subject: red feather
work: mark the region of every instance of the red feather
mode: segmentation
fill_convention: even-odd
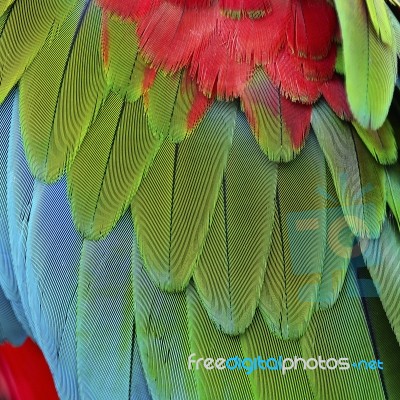
[[[141,51],[147,61],[156,69],[161,68],[172,73],[185,68],[204,94],[209,97],[214,93],[220,98],[228,99],[240,97],[257,65],[263,65],[274,83],[285,97],[294,101],[310,104],[319,99],[321,84],[333,77],[336,54],[334,39],[338,25],[334,9],[324,0],[170,0],[149,0],[125,2],[118,0],[99,0],[101,6],[137,20]],[[224,13],[221,8],[237,9],[242,12],[241,18],[232,18]],[[243,13],[255,9],[266,11],[254,19]]]
[[[295,149],[299,149],[302,147],[303,143],[309,132],[311,119],[312,110],[312,106],[299,103],[295,103],[285,98],[282,98],[281,103],[281,108],[282,118],[286,126],[290,133],[293,145]]]
[[[297,58],[306,79],[310,80],[319,81],[325,81],[329,80],[333,77],[335,69],[335,64],[337,51],[336,46],[332,46],[326,58],[320,60]]]
[[[339,118],[349,121],[353,119],[353,118],[348,101],[343,80],[336,74],[335,77],[322,85],[321,88],[321,92],[324,97],[330,106]]]
[[[250,64],[244,63],[240,63],[234,60],[224,45],[222,37],[214,34],[209,46],[199,53],[198,59],[192,61],[191,68],[189,71],[191,76],[196,79],[201,91],[210,97],[214,90],[219,98],[230,98],[239,97],[251,76],[253,68]]]
[[[292,4],[289,23],[287,29],[287,38],[289,47],[293,53],[299,56],[316,59],[320,59],[326,57],[331,47],[334,36],[338,26],[336,14],[334,8],[328,4],[327,0],[292,0]]]
[[[100,7],[111,12],[119,15],[123,18],[133,19],[137,20],[147,15],[154,8],[160,4],[162,0],[144,0],[140,1],[118,0],[96,0]]]
[[[320,94],[319,88],[322,83],[315,81],[311,81],[306,78],[302,70],[301,64],[296,56],[290,55],[286,49],[281,51],[275,63],[266,65],[266,70],[275,85],[280,88],[280,90],[283,95],[291,100],[309,104],[314,102],[319,98]]]
[[[161,67],[174,72],[190,64],[191,59],[205,47],[214,31],[218,15],[217,7],[198,10],[185,10],[181,7],[167,3],[162,3],[158,8],[139,21],[138,32],[140,39],[140,45],[146,58],[156,67]]]
[[[38,347],[29,339],[20,347],[14,347],[8,344],[4,344],[0,346],[0,399],[25,400],[56,400],[58,398],[50,371],[42,354]]]

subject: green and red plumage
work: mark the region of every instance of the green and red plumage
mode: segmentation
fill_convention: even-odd
[[[397,64],[400,45],[400,25],[395,15],[398,1],[328,0],[159,0],[137,1],[107,0],[17,0],[0,2],[0,88],[2,141],[0,147],[0,242],[5,256],[0,277],[5,307],[11,307],[23,330],[39,344],[50,366],[61,398],[278,398],[397,398],[400,390],[395,374],[400,324],[398,271],[399,173],[396,149],[399,138]],[[270,355],[362,359],[383,358],[384,371],[348,371],[298,370],[285,376],[264,372],[188,370],[187,359],[191,352],[203,357],[218,357]],[[365,292],[352,245],[361,250],[380,299]],[[12,321],[0,315],[0,326]]]

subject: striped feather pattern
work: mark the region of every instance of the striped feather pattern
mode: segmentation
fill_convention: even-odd
[[[398,361],[400,357],[400,346],[388,320],[384,309],[377,293],[371,290],[367,290],[363,290],[363,301],[364,311],[369,324],[371,336],[375,350],[376,357],[384,361],[384,368],[380,371],[383,382],[386,397],[390,399],[395,399],[399,397],[400,393],[400,383],[397,372]],[[371,281],[371,277],[368,273],[365,267],[362,271],[363,275],[359,274],[361,279],[373,285]],[[371,286],[364,285],[369,289]],[[362,258],[361,254],[359,258]]]
[[[332,306],[336,301],[342,288],[352,253],[353,245],[355,238],[346,221],[338,198],[336,192],[333,180],[328,168],[326,173],[327,183],[327,190],[325,194],[327,202],[327,239],[325,252],[320,286],[319,287],[317,309],[325,310]]]
[[[5,12],[15,0],[0,0],[0,15],[4,15],[2,14],[5,13]]]
[[[313,109],[312,124],[319,143],[323,151],[335,184],[336,190],[347,222],[355,235],[363,237],[379,237],[381,229],[385,216],[386,204],[385,179],[383,167],[378,164],[362,143],[352,126],[340,120],[324,102],[320,101]]]
[[[396,162],[398,153],[397,150],[397,145],[393,128],[388,118],[386,119],[382,126],[377,130],[368,130],[362,127],[357,121],[353,121],[353,125],[356,129],[359,136],[367,148],[378,162],[381,164],[392,164]]]
[[[310,385],[313,391],[314,398],[321,399],[350,399],[354,400],[371,399],[385,399],[384,392],[378,369],[368,370],[363,367],[359,369],[351,367],[352,362],[357,363],[361,360],[367,360],[376,359],[367,321],[365,317],[356,278],[355,272],[350,266],[344,286],[337,302],[328,310],[316,313],[307,331],[300,341],[303,358],[316,358],[320,356],[326,360],[333,358],[338,360],[344,357],[349,358],[350,368],[346,370],[334,369],[324,369],[307,370]]]
[[[42,47],[48,35],[53,35],[58,29],[70,9],[76,0],[17,0],[12,6],[6,16],[0,35],[0,103],[4,100],[8,93],[20,78],[33,59]]]
[[[9,301],[5,296],[3,291],[0,286],[0,343],[7,341],[11,343],[15,346],[21,345],[26,339],[26,334],[20,323],[17,319],[13,310],[12,304]]]
[[[400,227],[400,167],[399,163],[385,168],[386,182],[386,186],[387,202],[397,222],[399,229]]]
[[[187,137],[199,123],[204,116],[205,113],[212,104],[213,100],[206,97],[198,88],[196,82],[194,82],[186,70],[182,75],[176,98],[170,125],[169,138],[173,143],[179,143]]]
[[[180,399],[184,398],[197,399],[194,371],[187,368],[186,360],[190,352],[186,295],[184,292],[176,293],[170,293],[160,290],[148,276],[139,251],[135,248],[133,264],[134,302],[136,329],[138,344],[145,374],[151,396],[156,399]]]
[[[135,337],[135,341],[132,345],[133,362],[132,373],[131,381],[130,400],[150,400],[152,399],[150,395],[149,390],[144,373],[143,368],[142,362],[140,357],[138,341],[137,337]]]
[[[18,101],[17,91],[15,88],[0,106],[0,342],[7,340],[16,345],[22,343],[26,337],[24,331],[12,308],[17,308],[17,314],[24,314],[13,269],[11,254],[7,213],[7,158],[8,148],[11,132],[14,107],[14,103]]]
[[[14,110],[18,111],[17,103],[18,101],[18,92],[15,88],[0,106],[0,261],[0,284],[6,297],[14,301],[19,298],[18,289],[14,274],[12,262],[7,213],[7,174],[8,152],[9,143],[11,139],[12,133],[15,133],[15,129],[11,130],[13,126],[13,117],[18,120],[18,115],[14,115]]]
[[[290,373],[283,374],[280,370],[265,371],[260,368],[248,376],[253,390],[253,395],[255,400],[262,399],[287,400],[309,400],[314,399],[311,388],[307,380],[306,372],[300,368],[291,370]],[[299,341],[295,340],[284,341],[274,335],[267,326],[259,310],[257,310],[252,323],[246,332],[240,336],[241,346],[245,355],[251,358],[261,356],[264,360],[272,357],[278,359],[280,355],[284,358],[301,357],[301,350]],[[270,361],[270,366],[274,368],[274,361]]]
[[[143,256],[146,267],[152,279],[162,288],[168,290],[182,290],[187,284],[192,274],[193,268],[204,242],[211,221],[232,139],[236,118],[236,104],[216,102],[190,137],[181,144],[174,145],[168,141],[164,142],[141,185],[131,205],[140,251]]]
[[[222,357],[228,359],[235,356],[244,358],[239,336],[230,336],[215,327],[214,321],[211,321],[193,284],[191,282],[187,288],[186,293],[190,346],[190,352],[185,358],[194,353],[194,359],[212,357],[215,359]],[[208,370],[204,368],[200,368],[194,371],[196,382],[197,395],[199,399],[223,399],[230,398],[253,399],[253,396],[250,384],[250,378],[246,373],[244,369],[231,370],[227,369],[220,370],[216,369]],[[195,369],[195,364],[191,367]]]
[[[68,187],[71,201],[73,218],[78,229],[84,236],[90,239],[99,239],[110,232],[127,208],[161,143],[150,131],[141,98],[134,103],[124,101],[116,94],[111,92],[99,113],[97,118],[91,126],[84,140],[68,174]]]
[[[388,220],[383,227],[382,234],[379,239],[373,240],[361,239],[360,244],[361,250],[366,264],[368,268],[390,323],[396,335],[398,342],[400,342],[400,272],[400,236],[398,231],[392,225]]]
[[[133,366],[134,340],[135,335],[132,278],[131,269],[132,265],[133,235],[133,225],[129,213],[125,213],[115,228],[106,239],[99,241],[84,240],[79,267],[76,336],[78,377],[79,381],[79,394],[81,399],[128,399],[132,398],[131,377],[135,381],[137,373]]]
[[[293,103],[289,100],[280,95],[279,88],[275,87],[267,76],[264,70],[261,67],[256,69],[254,75],[241,96],[242,107],[248,119],[258,143],[270,160],[278,161],[290,161],[299,153],[302,143],[309,130],[311,114],[311,107],[307,105]]]
[[[387,11],[386,5],[384,0],[366,0],[366,3],[370,18],[373,26],[380,39],[387,45],[392,46],[393,44],[393,34],[389,17]]]
[[[154,81],[148,93],[148,109],[147,109],[150,127],[154,134],[160,137],[165,138],[168,134],[178,96],[178,92],[183,73],[166,74],[165,71],[158,69]]]
[[[114,15],[106,15],[106,31],[102,33],[107,35],[107,46],[104,50],[107,61],[106,65],[107,71],[107,80],[112,89],[122,97],[125,97],[129,101],[135,102],[144,92],[144,86],[145,72],[147,67],[145,62],[137,50],[139,45],[136,30],[136,24],[122,19]],[[121,43],[126,43],[126,45],[121,47]]]
[[[390,46],[382,43],[369,18],[366,4],[361,0],[350,2],[346,0],[335,0],[336,9],[338,14],[343,40],[344,63],[346,80],[346,87],[349,103],[354,116],[363,127],[371,129],[378,129],[384,122],[387,116],[392,98],[397,70],[396,48],[394,44]],[[376,4],[379,2],[372,0],[368,0],[370,11],[374,9],[372,3]],[[390,24],[385,26],[385,31],[392,36]],[[383,12],[379,11],[381,17],[386,11],[382,3]],[[379,25],[380,30],[384,27]]]
[[[9,286],[6,295],[11,300],[18,319],[20,320],[26,332],[31,336],[35,334],[33,325],[30,316],[26,293],[26,277],[25,270],[27,233],[31,210],[31,202],[34,184],[34,179],[29,170],[26,160],[22,142],[19,114],[19,91],[17,91],[13,104],[13,116],[11,124],[7,160],[7,215],[12,265],[13,265],[13,279],[10,274],[8,277]]]
[[[100,22],[101,14],[98,8],[88,0],[79,0],[54,39],[48,41],[21,79],[21,123],[28,163],[32,172],[37,178],[50,182],[59,178],[70,165],[83,138],[101,103],[105,88],[105,80],[100,49]],[[49,74],[49,63],[53,67]]]
[[[105,26],[101,35],[107,35],[107,40],[106,45],[103,45],[103,53],[107,60],[106,66],[107,70],[107,81],[111,88],[122,97],[126,97],[131,101],[136,101],[142,93],[141,88],[141,83],[139,79],[132,81],[132,75],[139,57],[138,49],[139,45],[139,40],[136,34],[136,25],[130,21],[126,21],[114,15],[103,14],[103,18],[105,22]],[[128,41],[128,46],[121,47],[121,43]]]
[[[26,249],[26,277],[28,290],[29,310],[36,332],[39,344],[45,356],[55,380],[56,385],[61,398],[77,399],[78,393],[76,358],[76,323],[78,272],[79,262],[83,239],[79,235],[73,224],[66,189],[66,179],[64,178],[55,184],[47,185],[36,180],[34,191],[31,198],[32,206],[28,226]]]
[[[194,274],[194,279],[201,298],[211,318],[225,333],[236,334],[244,331],[251,322],[258,302],[264,277],[266,261],[269,251],[273,222],[275,192],[277,177],[277,165],[266,158],[254,139],[249,125],[243,113],[238,113],[232,144],[211,227]]]
[[[274,334],[285,339],[295,339],[303,335],[308,325],[317,300],[319,283],[320,285],[327,236],[326,229],[327,220],[326,211],[326,180],[325,161],[314,135],[310,135],[303,151],[293,162],[279,165],[274,224],[272,235],[271,249],[269,255],[265,277],[265,282],[261,293],[260,308],[265,321]]]

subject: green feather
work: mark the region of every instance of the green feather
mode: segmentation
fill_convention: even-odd
[[[381,164],[393,164],[397,159],[397,143],[394,135],[394,131],[389,119],[386,119],[383,125],[377,130],[371,130],[363,128],[357,121],[353,121],[353,125],[356,129],[357,133],[376,160]]]
[[[397,222],[399,229],[400,227],[400,165],[396,163],[396,165],[385,168],[386,176],[387,202]]]
[[[135,101],[143,94],[143,84],[145,64],[138,51],[139,45],[139,40],[136,33],[136,24],[131,21],[123,20],[115,15],[110,15],[107,20],[108,38],[108,53],[107,80],[112,89],[130,101]],[[121,43],[127,44],[121,47]]]
[[[52,36],[56,33],[67,14],[76,1],[72,0],[18,0],[10,9],[0,34],[0,103],[2,103],[8,93],[20,78],[36,55],[42,47],[48,35]],[[47,70],[51,69],[50,64],[47,64]]]
[[[385,217],[386,205],[384,168],[376,162],[359,138],[351,124],[344,122],[338,118],[325,102],[321,101],[313,109],[312,124],[319,143],[323,151],[332,175],[345,218],[354,234],[363,237],[379,237],[381,229]]]
[[[400,57],[400,25],[399,21],[388,6],[387,5],[387,10],[393,30],[396,48],[397,56]]]
[[[85,237],[96,240],[110,232],[127,208],[138,188],[143,176],[146,172],[162,142],[151,134],[144,111],[142,98],[133,103],[124,101],[116,94],[111,92],[99,113],[97,118],[91,126],[68,173],[68,186],[72,207],[72,212],[75,224],[78,229]]]
[[[237,109],[235,104],[231,103],[216,102],[193,133],[183,143],[174,145],[169,141],[165,141],[157,155],[148,173],[142,182],[131,206],[141,252],[151,277],[162,288],[169,290],[181,290],[186,286],[192,274],[196,260],[204,243],[215,207],[222,178],[232,140],[232,136],[235,125]]]
[[[0,15],[3,15],[7,10],[10,6],[15,0],[0,0]]]
[[[396,76],[396,50],[394,45],[390,46],[382,42],[375,31],[369,18],[366,6],[363,0],[335,0],[337,10],[342,33],[347,95],[351,109],[355,117],[363,127],[371,129],[378,129],[384,122],[387,116],[393,93]]]
[[[186,291],[187,299],[188,318],[190,345],[191,354],[195,353],[194,359],[211,357],[217,359],[222,357],[226,359],[235,356],[242,358],[245,356],[242,350],[240,337],[228,335],[218,329],[210,319],[193,284],[189,284]],[[253,399],[250,383],[250,377],[244,369],[239,369],[231,370],[227,368],[220,370],[215,368],[211,370],[202,367],[195,371],[196,383],[197,391],[199,399],[220,399],[237,398],[249,400]],[[195,368],[194,364],[191,368]]]
[[[212,319],[226,332],[232,334],[242,333],[251,322],[258,302],[264,277],[266,261],[269,251],[273,222],[274,204],[277,175],[277,164],[269,161],[256,142],[244,114],[239,113],[233,137],[233,142],[212,222],[198,265],[194,272],[194,279],[203,303]]]
[[[366,4],[368,9],[370,18],[376,32],[384,43],[390,46],[394,45],[393,44],[393,35],[392,31],[391,24],[387,11],[386,5],[384,0],[366,0]]]
[[[178,72],[173,74],[167,74],[162,70],[158,70],[152,86],[149,91],[148,98],[148,116],[151,129],[155,135],[165,138],[168,134],[170,126],[177,100],[179,87],[182,77],[182,72]]]
[[[335,71],[340,74],[344,75],[345,72],[344,63],[343,46],[338,44],[337,47],[337,53],[335,65]]]
[[[315,399],[312,392],[312,388],[308,383],[306,371],[302,368],[298,368],[283,374],[281,370],[266,370],[258,369],[252,372],[249,377],[252,386],[255,399],[294,400],[311,400]],[[299,341],[295,340],[284,341],[272,334],[266,325],[258,309],[252,323],[245,333],[240,336],[243,353],[247,356],[252,358],[260,356],[264,359],[272,357],[277,359],[281,356],[287,358],[301,357],[301,350]],[[275,365],[273,361],[270,361],[272,367]]]
[[[395,335],[390,325],[379,297],[376,293],[367,293],[363,300],[366,316],[370,323],[369,325],[375,348],[375,355],[383,362],[384,368],[380,371],[382,375],[388,399],[393,399],[400,398],[400,381],[398,378],[398,361],[400,358],[400,347]],[[365,282],[371,281],[371,277],[368,273],[366,267],[360,271],[359,276]],[[361,275],[362,271],[365,274]]]
[[[290,129],[286,124],[282,115],[282,97],[280,93],[279,88],[274,86],[266,74],[264,69],[260,67],[255,69],[254,74],[241,98],[242,109],[245,111],[251,125],[257,141],[269,159],[279,162],[292,160],[300,151],[300,149],[295,149],[291,139],[291,133]]]
[[[337,302],[330,309],[315,313],[311,323],[307,331],[300,341],[303,358],[313,358],[318,359],[319,355],[326,360],[332,358],[337,360],[341,358],[349,358],[350,367],[348,370],[334,369],[323,369],[307,370],[307,374],[316,399],[350,399],[354,400],[375,399],[385,399],[378,369],[368,371],[364,366],[359,369],[351,366],[353,362],[357,363],[361,360],[376,360],[367,321],[364,314],[363,305],[357,285],[355,272],[349,268],[344,286]],[[330,365],[334,365],[331,360]]]
[[[321,280],[318,297],[317,309],[326,309],[332,306],[336,301],[342,288],[351,256],[354,242],[354,236],[345,220],[341,206],[337,196],[333,180],[331,174],[327,170],[327,191],[326,195],[327,201],[327,240]]]
[[[396,228],[388,221],[386,221],[379,239],[373,240],[361,239],[360,244],[361,250],[366,264],[368,268],[386,313],[399,343],[400,343],[400,235]]]
[[[152,398],[159,399],[197,399],[194,369],[188,369],[187,362],[188,356],[192,353],[189,338],[188,308],[185,292],[175,293],[168,293],[159,289],[149,277],[141,259],[138,249],[134,245],[133,274],[134,304],[135,313],[136,333],[142,362],[147,382]]]
[[[268,260],[264,286],[261,293],[260,308],[264,318],[271,330],[278,336],[285,339],[294,339],[300,337],[306,330],[316,303],[322,270],[326,240],[326,178],[325,161],[314,135],[310,135],[301,154],[291,163],[279,165],[274,226],[272,236],[272,242]]]
[[[70,165],[83,138],[101,103],[105,90],[105,81],[100,50],[100,28],[101,14],[99,9],[91,3],[85,7],[85,0],[80,0],[66,21],[61,27],[58,35],[52,40],[48,40],[21,80],[21,92],[20,105],[21,121],[24,144],[30,169],[37,178],[50,182],[59,178]]]
[[[188,137],[204,116],[205,112],[209,108],[213,101],[213,100],[206,98],[203,93],[201,93],[195,81],[190,76],[186,70],[181,78],[175,103],[169,129],[169,139],[174,143],[178,143]]]

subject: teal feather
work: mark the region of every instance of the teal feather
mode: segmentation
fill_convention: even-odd
[[[99,400],[104,399],[128,399],[132,396],[131,377],[135,382],[137,373],[133,362],[135,329],[134,324],[133,293],[131,269],[132,265],[133,235],[133,226],[129,211],[119,221],[114,229],[105,239],[98,241],[85,240],[83,245],[79,269],[76,338],[77,346],[77,360],[80,397]]]
[[[21,345],[25,340],[27,336],[20,323],[17,319],[14,312],[11,304],[4,294],[4,293],[0,287],[0,344],[5,341],[9,342],[16,346]]]
[[[38,342],[45,356],[54,377],[58,392],[62,398],[77,398],[78,392],[77,384],[76,355],[76,319],[78,272],[81,249],[83,240],[77,232],[73,224],[67,194],[65,177],[53,185],[50,185],[37,181],[30,201],[32,205],[29,221],[26,246],[26,277],[28,285],[28,296],[31,316],[37,333]]]
[[[34,327],[30,318],[29,307],[27,300],[25,270],[25,260],[27,231],[31,208],[31,200],[34,184],[34,180],[28,168],[22,143],[19,115],[19,95],[17,91],[13,105],[13,117],[10,130],[9,142],[7,160],[7,215],[8,221],[9,237],[15,284],[14,295],[18,289],[19,294],[15,296],[9,297],[13,302],[17,317],[21,322],[28,335],[34,335]]]
[[[9,237],[9,231],[7,213],[7,158],[13,115],[14,103],[17,96],[17,91],[15,88],[0,106],[0,261],[0,286],[2,286],[6,297],[15,301],[19,298],[18,289],[13,270]]]

